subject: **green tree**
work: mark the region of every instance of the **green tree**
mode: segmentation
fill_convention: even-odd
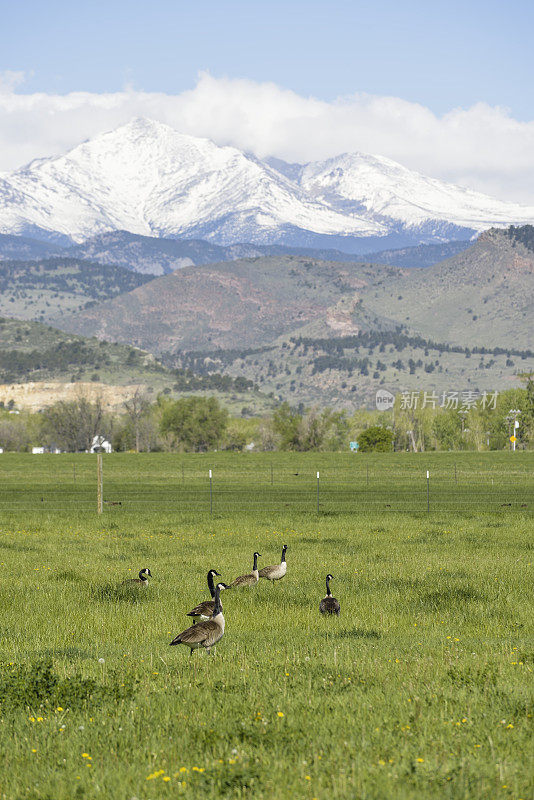
[[[375,425],[368,428],[361,433],[359,437],[359,446],[360,452],[368,452],[372,451],[381,452],[390,452],[392,449],[393,435],[392,431],[384,427]]]
[[[175,445],[185,450],[200,451],[206,451],[217,446],[225,433],[228,420],[228,411],[220,405],[216,397],[194,396],[164,403],[160,424],[161,432],[170,436]]]
[[[42,412],[43,431],[49,442],[55,442],[61,449],[73,452],[90,450],[95,435],[110,436],[110,426],[109,421],[105,419],[102,401],[98,398],[94,403],[83,397],[73,401],[59,401]]]
[[[300,434],[300,428],[302,420],[302,416],[291,408],[288,402],[284,402],[280,406],[273,414],[272,421],[274,432],[279,436],[279,446],[281,450],[300,450],[301,439]]]
[[[437,448],[441,450],[459,450],[464,449],[464,442],[462,438],[462,419],[457,410],[453,409],[447,409],[440,412],[435,415],[433,422],[432,430],[437,440]]]
[[[150,402],[147,395],[142,391],[141,387],[137,387],[133,396],[128,400],[123,403],[124,407],[133,427],[135,439],[135,449],[138,454],[140,450],[140,437],[141,425],[143,418],[147,416],[150,408]],[[137,352],[132,350],[130,354]]]
[[[224,445],[224,449],[236,451],[240,452],[244,450],[247,440],[245,432],[242,425],[240,424],[240,420],[234,419],[229,424],[226,431]]]
[[[348,440],[348,424],[345,412],[335,412],[328,408],[321,411],[314,408],[306,413],[299,426],[299,450],[316,450],[329,451],[338,450],[344,446]]]

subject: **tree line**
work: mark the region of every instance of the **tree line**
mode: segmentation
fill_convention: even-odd
[[[39,412],[17,410],[13,401],[6,405],[0,400],[0,447],[7,451],[27,451],[36,445],[72,452],[89,450],[95,436],[105,436],[116,451],[171,451],[202,452],[218,449],[241,451],[246,450],[347,451],[350,442],[358,442],[360,450],[414,451],[437,450],[502,450],[511,446],[510,437],[515,432],[518,447],[534,449],[534,383],[531,375],[525,375],[523,388],[510,389],[496,396],[493,404],[470,404],[464,408],[407,403],[405,396],[397,396],[391,409],[383,411],[361,409],[352,414],[329,408],[294,408],[284,401],[263,417],[251,417],[245,407],[240,416],[231,416],[216,396],[194,395],[174,399],[162,393],[155,402],[140,388],[114,413],[106,409],[101,400],[91,401],[83,397],[70,401],[60,401]],[[520,427],[513,427],[517,418]]]

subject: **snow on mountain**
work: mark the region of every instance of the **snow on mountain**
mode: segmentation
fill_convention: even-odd
[[[146,119],[136,120],[82,144],[63,156],[35,161],[4,177],[0,189],[0,233],[25,233],[35,229],[66,234],[78,241],[102,232],[120,229],[147,235],[213,239],[223,244],[239,241],[271,241],[281,229],[289,227],[326,235],[334,234],[364,236],[380,235],[385,232],[381,225],[355,215],[347,216],[308,197],[301,188],[267,165],[231,147],[220,147],[208,140],[180,134],[168,126]]]
[[[207,239],[225,245],[241,242],[341,247],[362,252],[382,242],[389,247],[394,240],[397,246],[463,238],[490,226],[534,222],[534,209],[507,203],[417,174],[386,158],[355,153],[305,165],[290,165],[280,161],[262,161],[233,147],[220,147],[208,140],[184,135],[163,124],[145,119],[136,120],[84,143],[62,156],[36,160],[16,171],[0,175],[0,233],[32,235],[38,238],[69,237],[77,242],[108,231],[123,230],[148,236]]]
[[[525,224],[534,221],[534,208],[497,200],[481,193],[426,177],[387,158],[360,153],[339,155],[323,162],[315,162],[303,166],[297,179],[302,188],[315,199],[328,204],[342,213],[357,213],[389,227],[393,224],[426,232],[432,237],[445,233],[451,225],[479,232],[495,225]]]

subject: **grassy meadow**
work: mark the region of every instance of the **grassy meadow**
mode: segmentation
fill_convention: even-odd
[[[534,603],[532,590],[534,453],[380,455],[310,454],[104,455],[104,514],[96,514],[96,456],[0,455],[0,796],[1,800],[227,798],[278,800],[453,798],[530,800],[534,795],[533,737]],[[282,582],[222,593],[227,632],[212,656],[168,644],[188,623],[187,610],[208,596],[205,573],[213,566],[227,582],[251,569],[254,549],[262,553],[259,566],[277,562],[283,543],[288,543],[288,574]],[[333,573],[332,590],[341,602],[341,617],[324,619],[318,610],[327,571]],[[132,596],[118,585],[147,565],[154,576],[147,590]],[[430,471],[430,508],[427,512],[426,469]],[[213,470],[211,514],[207,472]],[[317,469],[321,474],[317,514]]]

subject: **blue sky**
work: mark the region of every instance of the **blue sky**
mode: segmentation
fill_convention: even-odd
[[[415,0],[411,2],[290,1],[250,2],[202,0],[154,0],[142,2],[119,0],[81,2],[74,0],[0,0],[1,23],[4,32],[0,54],[0,70],[24,71],[29,78],[16,91],[24,93],[43,92],[59,94],[80,90],[98,93],[117,91],[127,85],[150,92],[178,93],[194,87],[199,71],[206,70],[216,77],[246,78],[256,81],[272,81],[299,94],[327,100],[357,92],[394,96],[422,104],[439,115],[457,106],[468,107],[479,101],[510,108],[516,120],[534,119],[532,31],[534,27],[534,4],[525,0],[521,2]]]
[[[384,155],[418,172],[505,199],[534,206],[534,54],[534,3],[530,0],[448,0],[377,0],[373,2],[278,0],[187,0],[0,0],[0,172],[13,170],[34,158],[64,153],[81,142],[143,115],[185,132],[265,157],[272,156],[302,163],[357,151]]]

